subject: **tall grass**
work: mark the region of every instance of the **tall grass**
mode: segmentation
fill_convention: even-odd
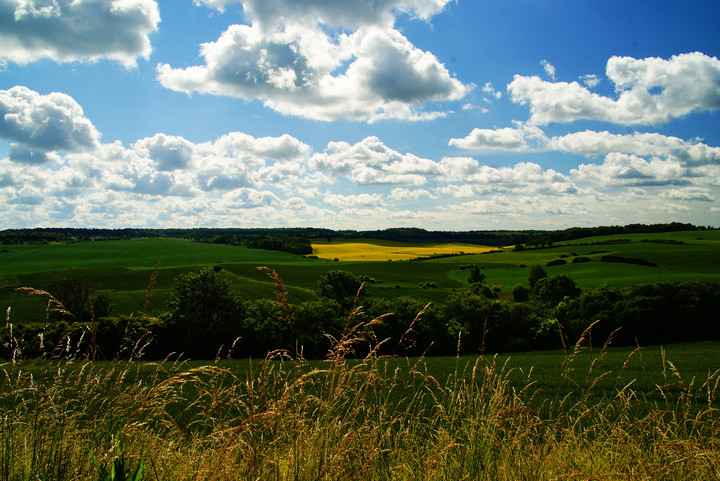
[[[106,479],[111,467],[122,464],[129,473],[141,468],[142,479],[209,480],[418,480],[703,479],[720,479],[720,417],[716,408],[720,371],[709,372],[705,379],[684,379],[669,359],[663,360],[663,383],[651,392],[633,390],[633,381],[609,394],[595,387],[609,373],[600,369],[607,347],[587,357],[589,329],[565,358],[562,377],[572,380],[573,389],[560,398],[546,396],[534,386],[532,370],[516,373],[495,357],[483,356],[466,365],[458,357],[455,369],[444,380],[428,374],[425,358],[401,366],[377,355],[378,342],[367,336],[369,324],[380,321],[358,322],[359,306],[348,318],[345,334],[334,342],[325,362],[311,363],[279,351],[245,369],[217,362],[195,367],[179,361],[97,363],[86,359],[18,361],[0,365],[0,480],[51,479]]]

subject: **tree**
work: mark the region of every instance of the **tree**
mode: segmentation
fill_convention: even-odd
[[[241,303],[231,291],[228,280],[220,273],[210,268],[202,268],[194,272],[180,275],[177,279],[169,302],[170,310],[170,321],[181,344],[180,348],[188,355],[213,356],[221,345],[229,346],[239,333],[237,326],[240,317]]]
[[[354,305],[356,297],[364,297],[364,292],[359,290],[362,285],[360,277],[350,272],[339,270],[332,270],[320,276],[318,283],[318,293],[321,297],[325,297],[337,301],[343,309],[349,309]]]
[[[488,286],[483,283],[472,283],[470,291],[475,295],[484,297],[490,299],[495,299],[498,297],[496,292]]]
[[[529,300],[530,290],[525,286],[521,284],[516,284],[512,290],[513,302],[525,302]]]
[[[470,268],[470,273],[467,278],[470,285],[470,289],[473,294],[491,299],[497,299],[497,294],[490,287],[484,284],[486,277],[485,273],[480,271],[479,265],[474,264]]]
[[[92,302],[94,318],[98,319],[112,315],[115,307],[111,303],[109,295],[105,292],[103,292],[98,294],[92,298]]]
[[[258,299],[244,303],[244,315],[241,322],[242,328],[242,337],[241,344],[244,356],[263,357],[267,356],[268,352],[283,349],[294,348],[288,327],[284,319],[285,314],[282,306],[279,302],[269,299]]]
[[[537,281],[532,291],[533,298],[551,307],[556,307],[564,298],[574,299],[580,294],[580,290],[569,276],[564,274],[560,275],[543,278]]]
[[[343,313],[339,304],[334,300],[322,297],[316,300],[303,302],[293,308],[296,325],[298,347],[301,351],[304,358],[321,358],[327,353],[331,345],[330,338],[341,339],[347,316]]]
[[[464,352],[494,352],[526,349],[531,343],[531,333],[537,329],[538,318],[533,315],[531,306],[527,304],[515,304],[503,301],[493,300],[473,294],[467,291],[462,291],[449,296],[444,304],[440,306],[439,316],[457,341],[459,330],[462,334],[460,348]]]
[[[486,277],[485,273],[481,272],[479,267],[477,264],[473,264],[470,269],[470,272],[467,278],[468,284],[472,285],[476,283],[482,283],[485,281]]]
[[[530,290],[533,290],[536,284],[539,280],[547,277],[547,274],[544,268],[538,264],[534,264],[531,268],[529,275],[529,282]]]
[[[87,281],[75,278],[65,278],[56,283],[52,290],[54,297],[60,302],[67,312],[57,312],[52,315],[53,320],[64,318],[69,321],[76,321],[84,323],[88,323],[93,319],[97,319],[110,315],[112,311],[112,307],[109,297],[106,293],[101,293],[93,298],[94,290],[91,283]]]

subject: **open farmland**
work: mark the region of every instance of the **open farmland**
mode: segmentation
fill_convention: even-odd
[[[314,239],[312,243],[314,253],[317,257],[325,259],[354,262],[359,261],[392,261],[405,260],[442,255],[479,254],[485,253],[498,249],[495,247],[481,246],[465,244],[434,244],[395,242],[369,239],[365,240],[332,240]]]
[[[0,307],[5,311],[10,305],[14,321],[43,317],[46,306],[45,300],[15,291],[17,287],[28,286],[49,291],[58,280],[68,277],[80,278],[91,282],[96,290],[107,292],[116,306],[116,314],[126,314],[140,310],[146,300],[148,281],[157,264],[158,274],[152,289],[151,312],[163,311],[176,277],[204,266],[221,266],[235,291],[245,299],[272,298],[275,287],[266,274],[257,270],[257,266],[267,266],[276,270],[288,289],[291,303],[314,299],[318,277],[330,270],[341,269],[375,280],[366,284],[368,294],[391,298],[405,295],[439,303],[454,291],[468,287],[466,265],[477,264],[482,268],[487,284],[500,290],[501,297],[508,297],[514,285],[528,283],[529,266],[563,259],[565,264],[545,267],[549,275],[567,274],[582,288],[591,289],[608,282],[621,289],[635,284],[659,282],[681,282],[693,280],[720,281],[720,231],[692,231],[655,234],[623,234],[621,243],[616,236],[587,238],[558,243],[551,247],[521,251],[457,244],[420,244],[368,240],[342,241],[313,240],[313,247],[318,257],[339,258],[338,262],[303,257],[281,252],[224,245],[199,243],[181,239],[158,238],[42,245],[8,246],[0,254]],[[657,267],[599,261],[606,254],[645,259],[655,263]],[[416,261],[394,260],[396,255],[405,259],[462,252],[466,254]],[[421,289],[418,285],[430,281],[437,282],[437,288]],[[574,257],[587,257],[591,262],[573,263]]]
[[[152,291],[151,310],[163,310],[170,291],[177,276],[204,266],[236,266],[231,275],[232,286],[242,295],[249,298],[271,296],[274,285],[267,280],[267,276],[257,271],[256,266],[272,264],[277,266],[291,264],[296,267],[324,262],[299,257],[288,253],[212,244],[204,244],[181,239],[159,238],[80,242],[68,244],[9,246],[6,252],[0,253],[0,301],[4,311],[11,305],[14,319],[37,318],[44,315],[46,300],[15,291],[17,287],[27,286],[44,290],[52,290],[54,284],[64,278],[78,278],[91,282],[97,291],[108,293],[117,307],[117,313],[128,313],[140,310],[145,302],[149,280],[156,266],[158,270]]]
[[[488,255],[468,256],[459,259],[439,259],[439,263],[477,263],[483,267],[489,283],[499,286],[504,290],[511,288],[514,284],[527,282],[527,268],[535,263],[544,266],[553,261],[565,260],[566,264],[544,267],[549,275],[568,274],[582,288],[593,288],[603,283],[609,283],[621,288],[636,284],[660,282],[681,282],[693,280],[720,281],[720,231],[691,231],[653,234],[628,234],[620,236],[593,237],[558,243],[550,247],[520,251],[506,250]],[[618,255],[629,258],[641,258],[656,263],[657,267],[621,263],[601,262],[604,255]],[[591,262],[573,263],[574,257],[587,257]],[[465,274],[459,270],[449,274],[461,280]]]

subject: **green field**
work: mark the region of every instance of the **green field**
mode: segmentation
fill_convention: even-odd
[[[35,246],[8,246],[9,252],[0,253],[0,299],[3,307],[12,306],[16,320],[28,316],[36,316],[44,310],[44,301],[14,291],[18,287],[25,286],[51,291],[54,283],[65,277],[84,279],[91,282],[97,291],[108,292],[119,313],[130,313],[141,308],[146,298],[148,284],[154,269],[158,265],[158,274],[152,291],[153,297],[151,308],[161,311],[177,275],[205,266],[223,265],[231,274],[232,285],[240,294],[251,298],[271,295],[274,285],[256,267],[262,265],[282,266],[291,264],[294,268],[321,263],[323,261],[311,260],[281,252],[258,250],[220,245],[198,243],[180,239],[154,238]]]
[[[95,289],[109,294],[118,314],[126,314],[140,310],[146,298],[148,282],[154,268],[158,264],[158,275],[152,291],[151,311],[162,312],[177,275],[204,266],[221,266],[228,275],[233,289],[246,299],[272,297],[274,285],[265,273],[257,270],[257,266],[267,266],[276,270],[288,288],[291,302],[313,299],[318,277],[330,269],[342,269],[373,278],[377,282],[367,284],[368,294],[387,297],[410,296],[431,301],[441,301],[455,290],[467,287],[467,272],[462,266],[477,264],[482,267],[489,285],[499,287],[503,296],[507,296],[515,284],[527,284],[529,266],[564,258],[568,264],[546,268],[549,275],[569,274],[581,288],[593,288],[606,282],[620,288],[643,283],[698,280],[720,281],[720,230],[653,234],[622,235],[628,242],[617,244],[605,242],[617,240],[617,236],[588,238],[557,244],[551,248],[533,249],[517,252],[507,249],[502,252],[445,257],[420,261],[340,262],[306,258],[285,253],[164,238],[85,242],[36,246],[8,246],[0,254],[0,306],[4,310],[10,307],[13,320],[38,319],[44,315],[45,301],[14,290],[21,285],[50,291],[57,281],[66,277],[80,278],[92,282]],[[599,262],[600,257],[609,253],[630,257],[643,258],[656,263],[658,268],[628,264]],[[429,281],[437,282],[438,289],[420,289],[417,284]],[[592,262],[573,264],[571,259],[577,255],[591,258]],[[684,244],[647,242],[643,240],[680,241]]]
[[[657,387],[673,383],[687,384],[702,382],[720,369],[720,342],[699,342],[664,346],[610,347],[604,351],[598,348],[590,349],[582,344],[574,356],[572,346],[566,351],[535,351],[485,356],[485,360],[503,368],[512,386],[519,390],[532,381],[537,403],[541,404],[560,399],[592,386],[594,395],[612,397],[630,382],[634,391],[650,397],[657,395]],[[422,359],[422,369],[435,378],[444,381],[456,371],[464,375],[469,375],[479,356],[462,356],[458,358],[439,357]],[[414,364],[418,360],[394,359],[390,362],[389,370]]]
[[[409,358],[401,357],[382,359],[377,364],[378,369],[386,375],[401,375],[410,384],[412,376],[408,373],[416,371],[432,378],[444,386],[458,378],[470,378],[477,363],[493,365],[504,373],[511,386],[520,391],[531,382],[536,402],[540,405],[572,395],[591,385],[595,395],[611,397],[632,381],[632,389],[644,396],[654,396],[657,392],[657,387],[669,384],[693,384],[703,381],[720,369],[720,342],[707,342],[672,344],[665,346],[655,346],[591,348],[582,343],[575,352],[572,345],[567,351],[549,350],[484,355],[436,356],[424,358]],[[246,359],[217,361],[213,364],[229,370],[243,378],[252,369],[253,361]],[[326,367],[327,361],[306,361],[306,370]],[[189,361],[186,368],[198,368],[209,365],[209,361]]]

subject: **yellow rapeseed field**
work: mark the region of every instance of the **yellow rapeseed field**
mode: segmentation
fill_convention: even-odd
[[[314,239],[312,242],[313,252],[317,257],[325,259],[337,259],[341,261],[365,261],[406,260],[438,254],[481,253],[496,249],[498,247],[443,243],[437,244],[407,243],[365,239],[359,240],[346,239],[329,241],[325,239]]]

